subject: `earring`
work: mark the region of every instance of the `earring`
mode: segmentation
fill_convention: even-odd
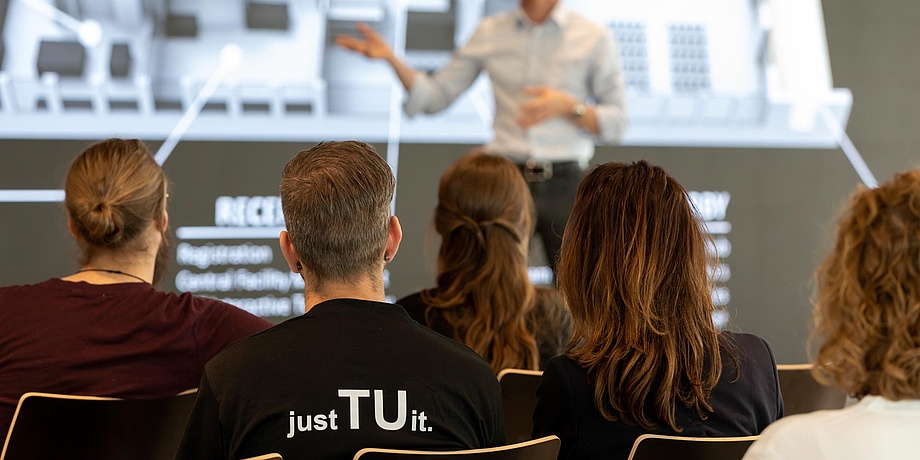
[[[302,264],[299,260],[296,264],[297,271],[299,272],[303,270]]]
[[[385,262],[389,262],[390,260],[390,256],[388,252],[385,252],[384,256],[384,260]]]

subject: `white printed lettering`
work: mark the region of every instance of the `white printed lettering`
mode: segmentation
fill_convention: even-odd
[[[316,431],[324,431],[327,427],[326,415],[321,414],[314,416],[314,421]]]
[[[305,431],[310,431],[312,423],[311,422],[311,416],[307,415],[307,422],[305,427],[302,423],[302,416],[297,416],[297,420],[298,430],[302,432]]]
[[[339,429],[336,423],[337,415],[333,409],[328,415],[324,414],[310,415],[296,415],[294,410],[289,412],[289,432],[286,438],[292,438],[297,432],[320,431],[325,431],[326,429],[335,430]]]
[[[424,411],[421,411],[418,416],[419,420],[419,430],[425,432],[423,431],[428,431],[428,432],[432,431],[432,427],[426,427],[425,424],[426,420],[427,422],[427,418]]]
[[[359,398],[367,397],[371,396],[369,390],[347,389],[338,389],[338,397],[349,397],[349,403],[350,429],[355,430],[359,429]]]
[[[406,390],[397,390],[397,418],[395,422],[389,422],[385,420],[383,402],[383,390],[374,390],[375,420],[379,427],[385,430],[392,431],[401,429],[405,424],[407,411],[406,404]]]
[[[388,421],[385,414],[384,405],[384,390],[375,389],[373,393],[374,401],[374,414],[376,423],[379,428],[388,431],[395,431],[407,428],[407,418],[411,418],[411,431],[418,432],[430,432],[434,429],[427,423],[429,419],[424,410],[412,409],[410,417],[407,405],[407,390],[396,390],[396,404],[397,408],[395,421]],[[293,410],[289,411],[288,429],[287,438],[292,438],[299,432],[306,432],[332,430],[338,430],[338,415],[334,409],[326,413],[299,415]],[[349,413],[349,429],[354,430],[360,429],[360,406],[362,398],[369,398],[372,390],[366,389],[340,389],[336,391],[339,397],[348,399]],[[390,412],[392,416],[392,406]]]
[[[333,430],[337,430],[338,428],[337,424],[336,423],[337,413],[336,415],[335,410],[331,410],[329,414],[329,421],[330,429]]]

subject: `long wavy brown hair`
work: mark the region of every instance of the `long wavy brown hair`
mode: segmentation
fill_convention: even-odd
[[[681,431],[675,420],[675,405],[681,404],[694,409],[702,419],[713,409],[708,401],[722,371],[719,333],[712,320],[713,309],[704,234],[684,188],[661,168],[642,161],[633,164],[607,163],[594,168],[580,184],[575,204],[564,234],[559,267],[559,286],[575,321],[567,355],[585,368],[594,386],[594,404],[604,418],[651,429],[663,422],[676,431]]]
[[[834,248],[816,274],[817,295],[814,313],[815,327],[812,337],[824,339],[817,353],[814,374],[819,380],[842,388],[855,397],[878,395],[890,400],[920,399],[920,169],[896,175],[892,180],[875,189],[862,189],[855,193],[840,219]]]
[[[538,369],[539,353],[530,318],[535,306],[535,289],[528,278],[527,263],[527,247],[535,225],[535,208],[528,188],[516,166],[507,159],[482,153],[473,153],[460,159],[445,172],[440,181],[438,206],[435,211],[434,226],[441,238],[438,260],[437,288],[422,292],[422,302],[441,312],[454,331],[454,338],[470,347],[488,361],[496,372],[506,368]]]

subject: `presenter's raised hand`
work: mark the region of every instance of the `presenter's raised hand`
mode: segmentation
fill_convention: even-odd
[[[357,30],[364,38],[360,38],[346,35],[338,35],[335,41],[338,46],[360,53],[369,58],[390,60],[394,57],[394,53],[383,37],[372,28],[364,23],[358,23]]]

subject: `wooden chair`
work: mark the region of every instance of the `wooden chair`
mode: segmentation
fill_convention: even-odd
[[[542,438],[500,447],[457,451],[422,451],[367,448],[361,450],[355,455],[354,460],[441,460],[445,457],[457,460],[556,460],[561,444],[560,439],[554,435]]]
[[[27,393],[21,397],[13,417],[11,426],[0,454],[0,460],[55,460],[65,458],[103,460],[127,459],[138,460],[172,460],[175,456],[196,397],[197,390],[191,390],[170,398],[154,400],[127,400],[112,398],[34,393]]]
[[[271,454],[266,454],[254,457],[247,458],[242,460],[283,460],[283,458],[280,454],[276,453],[269,453]]]
[[[499,372],[498,377],[502,390],[503,409],[506,438],[509,443],[516,443],[531,439],[533,424],[532,417],[537,399],[537,389],[540,383],[542,372],[538,371],[515,369],[505,369]]]
[[[847,396],[844,391],[836,387],[824,385],[815,380],[811,373],[812,364],[797,364],[795,365],[777,365],[780,387],[784,403],[784,415],[786,416],[819,410],[834,409],[841,409],[845,406]]]
[[[628,460],[656,460],[669,459],[694,460],[740,460],[753,442],[757,440],[758,436],[738,437],[721,437],[699,438],[645,434],[636,439]]]

